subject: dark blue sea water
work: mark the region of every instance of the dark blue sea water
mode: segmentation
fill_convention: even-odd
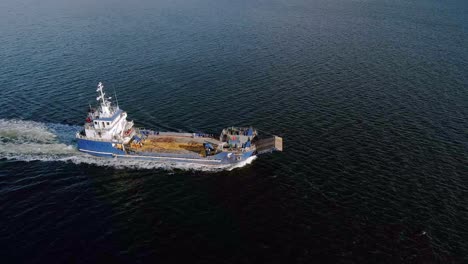
[[[468,263],[468,2],[464,0],[253,0],[150,0],[122,1],[4,0],[0,2],[0,263],[7,263],[447,263]],[[102,80],[110,92],[115,88],[121,106],[138,125],[151,128],[218,133],[224,127],[235,125],[254,125],[263,132],[284,136],[285,151],[260,157],[251,164],[231,171],[212,171],[95,159],[76,153],[73,137],[84,121],[88,104],[95,101],[95,85]]]

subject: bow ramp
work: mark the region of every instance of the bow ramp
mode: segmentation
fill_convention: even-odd
[[[259,154],[270,153],[276,151],[283,151],[283,139],[280,137],[276,136],[272,136],[272,137],[261,139],[257,142],[257,153]]]

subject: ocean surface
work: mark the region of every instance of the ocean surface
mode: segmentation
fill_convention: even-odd
[[[468,263],[468,1],[464,0],[140,0],[133,1],[112,0],[1,0],[0,5],[0,263]],[[76,152],[74,135],[84,123],[89,102],[94,105],[98,81],[104,82],[110,94],[115,89],[120,105],[139,126],[163,130],[216,133],[231,125],[253,125],[265,134],[283,136],[285,152],[261,156],[252,163],[230,171],[95,158]]]

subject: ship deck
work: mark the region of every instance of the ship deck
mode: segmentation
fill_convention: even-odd
[[[175,133],[168,135],[149,135],[138,142],[135,139],[125,146],[127,150],[138,152],[151,152],[166,153],[189,154],[197,154],[201,156],[205,156],[205,151],[203,143],[211,143],[215,147],[222,143],[218,140],[213,138],[207,137],[197,137],[189,136],[185,134],[178,135]]]

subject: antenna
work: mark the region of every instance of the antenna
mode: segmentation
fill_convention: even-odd
[[[115,87],[116,86],[112,85],[113,86],[114,96],[116,101],[117,107],[118,109],[119,107],[119,105],[116,93]]]

